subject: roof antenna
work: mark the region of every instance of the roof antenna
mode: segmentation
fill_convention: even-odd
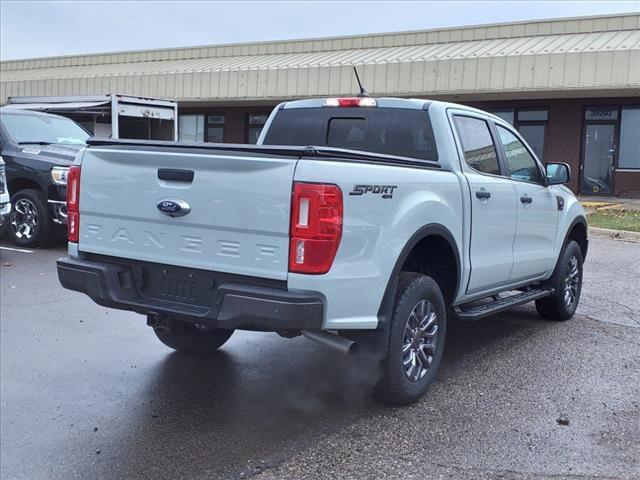
[[[363,86],[360,80],[356,67],[354,66],[353,68],[356,79],[359,86],[360,91],[358,95],[356,96],[361,97],[369,97],[369,95],[367,91]]]

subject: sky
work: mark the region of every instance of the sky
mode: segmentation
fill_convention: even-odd
[[[635,12],[640,12],[640,0],[616,1],[405,1],[245,1],[226,2],[204,1],[112,1],[0,0],[0,60],[161,48],[361,34],[437,28],[549,18]]]

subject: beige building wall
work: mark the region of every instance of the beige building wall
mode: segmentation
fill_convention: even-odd
[[[553,20],[349,37],[101,54],[0,62],[0,102],[4,103],[11,96],[45,96],[114,93],[175,99],[184,102],[249,102],[354,93],[356,88],[352,67],[356,66],[370,94],[480,100],[542,98],[640,96],[640,14]]]

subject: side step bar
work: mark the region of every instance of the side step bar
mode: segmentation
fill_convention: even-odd
[[[475,321],[487,316],[495,314],[510,308],[543,298],[549,296],[554,293],[554,289],[533,289],[521,293],[501,298],[498,298],[491,302],[475,306],[468,306],[463,305],[458,307],[454,307],[453,311],[457,318],[464,321]]]

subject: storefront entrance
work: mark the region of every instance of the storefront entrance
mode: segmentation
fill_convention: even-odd
[[[616,133],[618,109],[586,109],[583,143],[583,154],[581,188],[581,193],[588,195],[612,195],[614,188],[613,183],[616,147]]]

